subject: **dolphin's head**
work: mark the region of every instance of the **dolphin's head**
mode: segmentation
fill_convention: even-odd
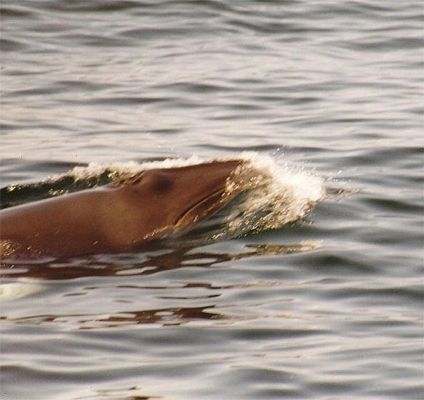
[[[146,170],[121,185],[119,190],[123,192],[132,206],[134,216],[138,216],[140,223],[139,228],[143,231],[136,236],[156,238],[168,233],[186,229],[216,212],[245,189],[248,182],[262,174],[252,167],[247,161],[239,160],[228,160],[226,161],[216,161],[194,165],[174,168],[166,168]]]

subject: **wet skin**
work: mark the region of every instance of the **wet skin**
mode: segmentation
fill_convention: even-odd
[[[236,185],[232,191],[226,190],[229,178],[237,180],[249,179],[257,172],[252,168],[249,173],[235,177],[235,172],[248,164],[244,161],[231,160],[213,162],[177,168],[146,170],[129,179],[101,187],[10,208],[0,212],[0,233],[2,257],[9,258],[24,256],[36,257],[41,256],[65,257],[97,253],[109,253],[135,250],[145,243],[189,228],[194,224],[206,218],[221,208],[242,191],[242,185]]]

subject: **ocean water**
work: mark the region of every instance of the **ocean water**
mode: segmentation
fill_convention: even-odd
[[[423,229],[424,55],[423,36],[424,10],[421,1],[330,1],[108,0],[3,0],[1,4],[1,109],[0,169],[3,207],[104,183],[120,173],[135,171],[152,165],[169,166],[224,157],[248,157],[271,170],[280,193],[295,193],[285,205],[263,197],[259,199],[274,212],[291,212],[291,218],[278,224],[251,225],[257,214],[244,214],[236,230],[225,224],[216,235],[202,242],[187,236],[150,251],[1,265],[0,318],[1,398],[13,400],[267,399],[420,399],[424,398]]]

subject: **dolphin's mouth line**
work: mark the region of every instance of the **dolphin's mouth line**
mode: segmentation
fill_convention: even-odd
[[[223,199],[223,194],[225,193],[225,189],[221,188],[204,197],[195,203],[191,205],[176,219],[175,226],[178,226],[184,224],[184,220],[190,216],[190,214],[196,212],[197,209],[205,205],[205,207],[199,214],[194,216],[192,222],[196,222],[200,218],[201,218],[206,214],[212,210],[220,208],[215,206],[220,205],[221,201],[219,201]],[[209,201],[211,203],[208,206]]]

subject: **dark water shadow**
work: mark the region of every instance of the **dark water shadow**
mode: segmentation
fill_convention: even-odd
[[[143,252],[134,254],[100,255],[74,259],[27,263],[1,265],[0,277],[13,283],[5,283],[5,287],[16,285],[12,290],[29,290],[24,286],[29,285],[30,292],[23,296],[31,295],[31,284],[35,286],[35,293],[43,290],[48,281],[61,281],[92,277],[103,277],[110,278],[129,277],[125,282],[116,279],[116,287],[120,289],[132,289],[137,290],[152,289],[165,290],[169,288],[165,285],[146,286],[139,280],[133,281],[134,277],[147,276],[185,268],[197,268],[208,269],[226,262],[256,257],[289,254],[310,251],[317,247],[316,242],[293,244],[255,244],[247,245],[244,251],[233,253],[224,253],[204,251],[195,246],[186,246],[174,248],[162,248],[153,252]],[[233,315],[226,315],[216,309],[215,298],[220,297],[220,291],[239,287],[239,285],[214,285],[203,282],[189,282],[178,288],[187,290],[200,288],[211,289],[210,293],[195,298],[184,295],[161,295],[160,298],[178,302],[187,300],[191,303],[184,307],[174,305],[169,307],[146,309],[123,309],[109,313],[84,312],[76,314],[58,313],[35,314],[22,317],[12,318],[6,315],[0,316],[0,320],[14,324],[34,325],[57,324],[67,326],[74,330],[105,329],[141,325],[177,326],[194,322],[221,321],[226,324],[237,318]],[[81,292],[62,294],[70,301]],[[17,278],[36,279],[34,284],[30,281],[21,281]],[[85,290],[97,290],[97,286],[85,287]],[[194,304],[193,300],[201,300],[202,305]],[[173,285],[168,289],[176,289]]]
[[[70,324],[78,326],[78,330],[83,330],[103,328],[109,328],[138,325],[155,324],[159,324],[163,326],[178,326],[193,321],[227,319],[224,315],[209,310],[215,308],[215,304],[199,307],[174,307],[155,309],[117,312],[107,316],[103,314],[88,313],[84,314],[50,314],[34,315],[16,318],[0,317],[0,320],[4,320],[18,324],[22,324],[39,325],[49,323]]]
[[[153,250],[153,252],[129,253],[113,255],[99,255],[59,260],[15,261],[10,263],[1,262],[0,278],[34,278],[44,280],[65,280],[90,277],[139,276],[156,274],[167,271],[176,270],[183,268],[209,268],[226,262],[254,257],[298,253],[312,250],[316,248],[316,243],[281,244],[251,244],[246,246],[247,250],[237,253],[223,253],[203,251],[195,251],[199,246],[181,246],[173,248],[163,248]]]

